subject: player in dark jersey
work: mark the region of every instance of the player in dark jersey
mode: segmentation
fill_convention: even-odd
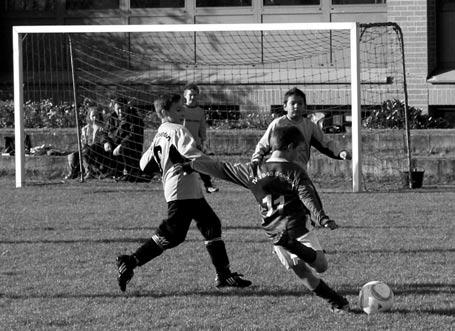
[[[333,311],[339,312],[349,310],[349,304],[347,300],[332,289],[312,271],[321,273],[327,270],[328,264],[322,248],[314,231],[311,215],[323,227],[331,229],[337,228],[337,224],[326,215],[323,209],[321,201],[312,182],[303,168],[293,162],[297,146],[303,141],[304,137],[298,128],[291,126],[277,127],[271,135],[272,155],[268,160],[257,167],[252,164],[233,164],[225,162],[219,162],[206,158],[196,159],[182,166],[184,171],[193,170],[235,183],[248,189],[253,193],[261,208],[262,226],[273,243],[275,252],[287,269],[292,269],[303,282],[306,287],[330,303]]]

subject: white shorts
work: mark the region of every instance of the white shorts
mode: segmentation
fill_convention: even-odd
[[[299,264],[303,262],[301,259],[281,246],[274,245],[274,251],[277,255],[283,265],[288,269]],[[301,243],[306,246],[312,248],[317,251],[322,251],[322,248],[316,235],[314,231],[311,231],[296,239]]]

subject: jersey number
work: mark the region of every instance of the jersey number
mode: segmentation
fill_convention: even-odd
[[[273,200],[271,195],[270,194],[265,196],[262,200],[263,205],[267,208],[267,212],[266,217],[270,217],[276,213],[281,213],[283,209],[284,205],[284,196],[282,195]]]

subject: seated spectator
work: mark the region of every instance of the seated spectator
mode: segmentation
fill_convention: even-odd
[[[113,112],[110,113],[106,122],[106,126],[102,142],[105,151],[111,154],[113,158],[112,168],[118,180],[127,181],[134,181],[139,178],[140,174],[139,163],[142,154],[144,134],[144,122],[133,107],[131,107],[125,98],[117,98],[113,100]]]
[[[92,106],[88,108],[87,119],[87,125],[81,129],[81,147],[84,175],[84,179],[94,178],[102,173],[104,165],[106,162],[107,155],[101,143],[103,135],[103,131],[101,115],[97,108]],[[72,179],[77,178],[80,173],[79,152],[77,151],[68,155],[69,174],[64,179]]]

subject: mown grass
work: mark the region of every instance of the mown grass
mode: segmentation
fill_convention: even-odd
[[[166,212],[160,184],[71,183],[29,186],[15,190],[13,180],[2,180],[0,184],[0,329],[75,329],[196,329],[201,330],[222,329],[379,330],[450,330],[455,328],[454,276],[455,254],[454,228],[455,210],[455,189],[441,189],[380,193],[348,193],[320,190],[327,211],[342,226],[336,231],[318,230],[318,235],[327,252],[330,268],[323,276],[326,281],[345,295],[356,307],[359,288],[369,280],[383,280],[391,286],[395,294],[395,303],[391,312],[368,316],[355,307],[355,312],[344,315],[335,315],[329,312],[327,304],[307,291],[293,274],[285,270],[272,253],[270,244],[258,224],[257,207],[250,192],[220,182],[221,192],[206,197],[224,223],[224,237],[234,271],[241,272],[255,283],[250,289],[219,291],[213,287],[214,275],[201,235],[192,226],[185,243],[157,258],[137,271],[125,295],[119,291],[116,282],[115,256],[123,252],[130,252],[149,237]]]

